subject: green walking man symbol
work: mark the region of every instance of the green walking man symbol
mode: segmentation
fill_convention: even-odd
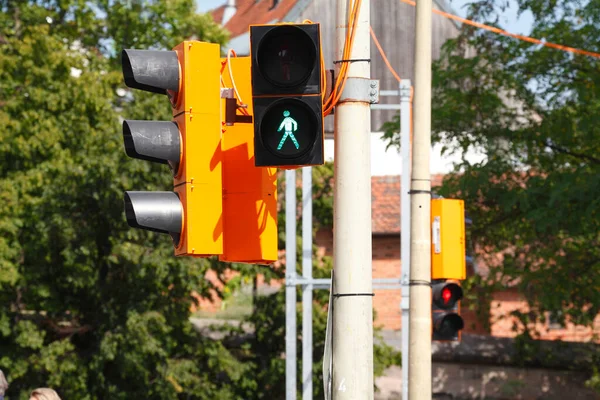
[[[285,133],[282,137],[277,148],[280,151],[288,137],[291,139],[297,149],[299,149],[299,145],[293,133],[293,132],[297,131],[297,123],[294,119],[290,117],[290,113],[287,109],[283,113],[284,118],[281,123],[277,131],[281,132],[283,128]]]

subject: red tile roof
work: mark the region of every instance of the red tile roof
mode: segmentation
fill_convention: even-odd
[[[401,188],[400,181],[400,176],[380,176],[372,177],[372,234],[400,234],[400,192]],[[431,183],[432,187],[440,186],[443,179],[443,175],[432,175],[432,179]]]
[[[270,23],[274,21],[279,21],[287,15],[298,0],[278,0],[276,6],[273,7],[275,0],[237,0],[236,5],[237,9],[235,14],[224,26],[231,34],[232,39],[248,31],[249,24],[263,24]],[[224,5],[210,12],[215,21],[221,23],[225,6]]]
[[[212,16],[214,21],[220,24],[222,23],[224,12],[226,5],[223,5],[211,11],[210,12]]]

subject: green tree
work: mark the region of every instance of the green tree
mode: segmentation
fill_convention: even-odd
[[[208,16],[193,13],[193,1],[27,1],[19,2],[0,0],[0,273],[0,367],[8,374],[10,398],[26,398],[28,391],[37,386],[54,386],[64,398],[88,399],[177,398],[234,398],[231,386],[241,380],[244,369],[220,343],[194,333],[188,321],[192,290],[206,296],[211,285],[202,278],[210,262],[172,257],[172,247],[164,237],[128,228],[122,214],[122,192],[127,189],[167,189],[171,178],[163,168],[125,158],[119,124],[119,111],[131,118],[170,119],[168,102],[163,98],[134,94],[134,101],[124,101],[115,93],[124,86],[118,68],[118,51],[124,47],[168,48],[185,37],[221,41],[226,37]]]
[[[439,191],[441,195],[463,198],[468,212],[474,219],[473,236],[478,247],[480,260],[491,269],[485,280],[478,280],[478,285],[491,289],[508,285],[516,287],[526,298],[532,312],[515,314],[524,326],[537,321],[544,322],[550,314],[559,320],[590,326],[600,310],[600,161],[600,59],[532,44],[463,25],[460,36],[445,43],[442,57],[433,67],[432,131],[434,140],[443,144],[447,153],[476,150],[487,156],[483,162],[470,162],[463,157],[453,174],[448,175]],[[534,18],[531,36],[594,52],[600,52],[600,3],[596,1],[560,0],[516,0],[520,13],[530,11]],[[509,4],[503,0],[482,0],[470,4],[469,18],[496,26],[502,12]],[[398,119],[385,125],[385,137],[391,145],[398,145]],[[531,329],[524,333],[537,338],[535,330]]]

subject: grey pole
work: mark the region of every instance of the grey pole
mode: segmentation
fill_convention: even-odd
[[[408,399],[408,379],[409,361],[408,357],[409,349],[409,315],[410,297],[409,292],[410,270],[410,211],[411,209],[409,192],[410,188],[411,166],[411,148],[410,144],[411,140],[410,123],[410,93],[411,85],[410,80],[402,79],[399,89],[401,109],[400,114],[401,153],[402,163],[401,188],[400,203],[401,201],[401,282],[402,286],[401,293],[401,341],[402,363],[402,399]]]
[[[358,88],[364,82],[370,79],[370,65],[368,61],[370,54],[370,1],[361,1],[357,16],[356,34],[350,54],[347,58],[343,51],[351,2],[347,0],[337,0],[336,60],[343,61],[354,60],[358,62],[349,62],[346,87],[335,110],[334,147],[334,242],[333,246],[334,278],[332,337],[332,384],[334,400],[374,400],[373,375],[373,317],[371,187],[371,151],[370,102]]]
[[[431,195],[430,155],[431,151],[431,114],[432,40],[432,0],[419,0],[416,5],[415,27],[414,102],[414,125],[411,179],[411,254],[410,301],[409,400],[432,400],[431,320]]]
[[[295,284],[296,276],[296,170],[287,170],[285,174],[286,180],[286,205],[285,209],[286,215],[286,301],[286,332],[285,336],[286,350],[286,400],[296,400],[296,338],[297,334],[296,319],[296,288]]]
[[[312,353],[313,331],[312,316],[313,284],[307,284],[302,286],[302,400],[312,400],[313,396],[312,379],[312,364],[313,362]],[[302,274],[304,279],[312,280],[312,176],[312,167],[306,167],[302,169]]]

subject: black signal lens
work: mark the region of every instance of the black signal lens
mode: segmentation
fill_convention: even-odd
[[[296,87],[306,82],[310,77],[315,65],[317,54],[314,42],[311,38],[305,31],[294,26],[280,26],[267,33],[261,40],[257,56],[260,72],[264,79],[276,86],[283,87]]]

